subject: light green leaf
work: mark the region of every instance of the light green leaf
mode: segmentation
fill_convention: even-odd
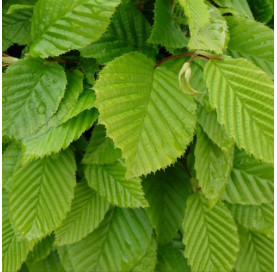
[[[212,210],[209,207],[208,200],[200,193],[195,193],[188,198],[186,212],[183,226],[184,234],[183,242],[186,246],[185,251],[185,255],[188,259],[188,262],[191,266],[193,271],[213,271],[215,272],[230,271],[234,265],[237,258],[239,247],[239,240],[237,232],[237,228],[229,210],[224,205],[221,201],[217,203]]]
[[[257,161],[252,157],[249,156],[243,151],[236,150],[234,159],[234,163],[229,182],[224,193],[223,192],[222,198],[227,201],[234,204],[246,204],[255,205],[272,202],[274,199],[274,170],[272,166],[267,164],[263,164]]]
[[[196,106],[192,98],[186,95],[179,89],[177,76],[163,67],[154,68],[154,62],[142,54],[138,53],[131,53],[116,59],[108,64],[100,73],[100,77],[95,86],[96,94],[96,105],[100,112],[99,122],[106,125],[107,131],[107,135],[113,139],[115,146],[120,148],[123,156],[126,161],[127,171],[126,175],[128,178],[142,175],[157,170],[175,162],[177,158],[183,154],[187,146],[193,137],[196,117],[195,114]]]
[[[19,139],[25,136],[30,135],[40,127],[46,123],[57,110],[61,100],[64,95],[66,83],[66,78],[65,73],[62,67],[54,63],[47,65],[40,59],[26,58],[27,59],[20,60],[11,65],[3,75],[3,134],[13,138]]]
[[[94,189],[102,196],[113,205],[124,207],[144,207],[149,205],[144,197],[144,195],[141,184],[141,180],[138,178],[126,179],[125,176],[126,170],[125,166],[122,161],[118,161],[112,164],[102,165],[92,164],[86,165],[84,170],[86,178],[90,187]]]
[[[2,187],[7,189],[8,188],[9,188],[14,168],[15,168],[16,164],[19,160],[21,156],[21,149],[18,145],[14,143],[10,143],[5,150],[2,156]]]
[[[8,198],[8,194],[7,190],[3,190],[2,193],[3,200],[2,205],[3,205],[2,212],[2,267],[3,271],[15,271],[19,270],[22,264],[26,260],[29,250],[30,246],[28,242],[18,235],[15,231],[11,222],[9,212]]]
[[[233,138],[239,148],[244,148],[249,154],[253,154],[257,158],[267,162],[273,163],[273,137],[274,127],[273,112],[274,100],[273,83],[265,73],[253,64],[244,59],[231,59],[229,58],[222,61],[216,60],[211,60],[206,64],[204,72],[204,77],[209,90],[210,103],[217,111],[218,122],[224,125],[229,136]]]
[[[32,161],[28,163],[18,167],[14,173],[11,183],[10,198],[10,205],[11,215],[15,226],[28,240],[32,240],[36,238],[41,238],[47,234],[51,233],[52,230],[58,226],[65,217],[67,212],[69,211],[74,192],[75,180],[75,173],[76,167],[73,154],[69,149],[64,152],[60,153],[54,157],[46,157],[42,159]]]
[[[158,261],[156,269],[159,272],[177,272],[175,271],[182,272],[189,272],[191,271],[183,252],[178,248],[176,246],[175,247],[173,242],[171,242],[158,248]]]
[[[228,204],[227,206],[230,210],[234,219],[241,225],[246,228],[250,230],[262,233],[266,235],[270,238],[274,239],[274,233],[273,235],[274,225],[274,202],[258,205],[234,205]]]
[[[95,229],[100,223],[103,219],[109,207],[108,203],[94,191],[88,187],[87,182],[83,181],[79,182],[75,188],[74,198],[72,202],[71,209],[59,227],[55,231],[55,243],[59,246],[74,243],[79,241],[85,237]]]
[[[229,179],[233,163],[233,146],[229,149],[229,153],[223,152],[216,144],[211,141],[205,132],[199,127],[196,134],[197,140],[194,155],[195,153],[195,164],[196,176],[198,180],[200,186],[204,194],[208,199],[211,206],[215,205],[224,190]]]
[[[82,56],[87,57],[95,57],[100,64],[105,64],[117,57],[126,53],[134,51],[139,51],[145,53],[146,55],[153,56],[156,50],[150,45],[146,44],[146,41],[150,35],[151,29],[151,25],[146,19],[138,10],[133,3],[122,3],[117,9],[113,17],[108,29],[99,40],[84,48],[80,50]]]
[[[24,150],[24,160],[27,161],[31,159],[42,157],[49,155],[53,153],[57,153],[62,150],[66,149],[73,141],[78,139],[82,134],[84,132],[90,128],[96,120],[98,116],[98,112],[94,107],[93,109],[84,111],[82,113],[59,126],[52,128],[45,132],[23,140]]]
[[[148,42],[162,45],[168,48],[174,49],[177,48],[182,48],[187,45],[188,39],[182,31],[176,20],[174,19],[170,1],[166,0],[157,0],[155,3],[155,10],[154,25],[151,34],[150,39],[149,37]]]
[[[246,18],[238,17],[226,17],[230,34],[230,41],[228,45],[228,53],[232,56],[236,58],[240,58],[240,57],[248,59],[269,74],[273,79],[274,71],[274,31],[260,23],[254,21]]]
[[[128,271],[144,256],[152,240],[152,228],[149,220],[143,210],[139,209],[123,209],[115,208],[106,215],[104,220],[96,230],[80,242],[70,245],[66,247],[67,253],[63,255],[62,263],[65,263],[71,266],[73,271]],[[70,259],[70,264],[67,263]]]
[[[240,250],[237,261],[235,267],[236,271],[254,272],[267,271],[274,271],[274,242],[270,239],[264,235],[247,230],[242,227],[239,228],[240,242]]]
[[[176,166],[167,168],[165,171],[160,171],[155,174],[148,175],[143,182],[144,189],[146,198],[149,203],[149,208],[145,209],[150,218],[155,229],[158,243],[161,244],[165,244],[171,241],[175,236],[182,223],[185,212],[186,201],[189,195],[192,191],[190,183],[185,171],[181,165],[177,164]]]
[[[106,130],[104,126],[102,125],[97,125],[93,130],[92,136],[86,150],[86,152],[83,158],[82,163],[85,164],[110,164],[114,162],[118,159],[121,158],[121,153],[120,149],[114,147],[114,144],[111,138],[107,137],[106,136]]]
[[[34,8],[34,13],[32,21],[32,43],[30,48],[30,52],[32,56],[45,58],[51,56],[56,56],[73,49],[79,49],[99,39],[109,25],[110,19],[116,7],[120,2],[120,0],[115,0],[111,1],[107,0],[38,0]]]

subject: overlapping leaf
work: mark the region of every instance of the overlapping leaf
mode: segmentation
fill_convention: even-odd
[[[244,148],[249,154],[253,154],[257,158],[267,162],[273,163],[273,131],[274,127],[273,116],[273,83],[265,73],[247,60],[243,59],[228,59],[223,61],[217,60],[212,60],[207,63],[205,67],[204,76],[206,82],[209,90],[209,96],[211,105],[217,110],[218,121],[225,126],[228,135],[234,139],[239,148]]]
[[[100,1],[96,0],[38,0],[34,8],[34,13],[32,21],[32,43],[30,49],[31,56],[39,56],[45,58],[49,56],[56,56],[73,49],[79,49],[99,39],[109,25],[110,18],[113,14],[116,7],[120,2],[120,0],[111,1],[107,0]]]
[[[195,124],[195,104],[192,98],[184,94],[179,88],[177,78],[173,73],[162,67],[154,68],[154,62],[141,54],[137,53],[131,53],[118,58],[111,62],[101,71],[100,77],[95,86],[96,94],[96,105],[100,112],[99,122],[105,124],[107,130],[107,134],[114,140],[115,146],[121,149],[123,157],[126,161],[127,171],[127,177],[139,176],[157,170],[170,164],[176,161],[177,157],[181,156],[192,138]]]
[[[260,0],[252,1],[248,0],[248,2],[251,8],[256,20],[257,20],[263,23],[267,23],[270,21],[274,14],[274,1],[272,0]]]
[[[247,17],[253,20],[254,18],[250,8],[248,4],[247,0],[215,0],[214,2],[219,5],[222,9],[222,12],[227,13],[232,12],[230,13],[238,15],[242,16]]]

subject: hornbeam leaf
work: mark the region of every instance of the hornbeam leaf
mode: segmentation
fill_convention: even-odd
[[[113,139],[115,146],[121,149],[123,157],[126,161],[127,170],[126,174],[127,178],[135,177],[155,171],[175,162],[177,158],[183,154],[187,146],[193,137],[196,118],[195,114],[196,106],[192,97],[186,95],[179,89],[177,76],[165,68],[161,67],[154,69],[154,62],[143,55],[139,53],[131,53],[120,57],[109,63],[100,73],[100,77],[94,87],[96,91],[96,105],[100,112],[99,122],[106,125],[107,131],[107,135]]]
[[[171,241],[175,236],[182,223],[185,212],[186,201],[188,197],[192,192],[189,180],[186,176],[186,173],[182,166],[178,165],[168,168],[164,171],[160,171],[155,174],[148,175],[143,181],[143,185],[146,197],[149,203],[149,206],[146,211],[150,218],[155,229],[158,243],[161,244],[165,244]]]
[[[64,95],[66,84],[66,76],[64,70],[60,65],[53,63],[48,65],[44,64],[43,60],[35,59],[29,57],[18,61],[11,65],[3,75],[3,134],[18,139],[30,135],[40,127],[45,124],[58,109],[60,102]]]
[[[76,167],[73,154],[70,150],[66,150],[55,157],[46,157],[42,159],[35,160],[16,168],[11,182],[10,197],[10,209],[12,218],[15,226],[21,234],[29,240],[33,240],[36,238],[41,238],[48,234],[62,222],[70,208],[72,198],[74,194],[75,178],[75,173]]]
[[[273,83],[265,73],[253,64],[244,59],[231,59],[227,58],[223,61],[217,60],[210,60],[206,65],[204,71],[204,77],[209,90],[209,97],[211,105],[217,110],[218,121],[225,126],[228,135],[234,139],[239,148],[244,148],[249,154],[253,154],[257,158],[269,163],[273,163],[273,133],[274,129],[273,110]]]
[[[149,205],[144,197],[144,195],[141,184],[141,180],[138,178],[126,179],[125,177],[126,169],[122,161],[117,161],[112,164],[101,165],[93,164],[86,165],[84,170],[86,178],[90,187],[94,189],[109,202],[114,205],[122,207],[144,207]]]
[[[32,20],[32,43],[30,48],[30,52],[32,56],[45,58],[51,56],[56,56],[73,49],[79,49],[99,39],[109,25],[110,19],[116,7],[120,2],[120,0],[101,0],[103,1],[95,0],[38,0],[34,8],[34,12]]]
[[[151,29],[151,25],[132,3],[122,3],[117,9],[113,17],[108,29],[99,40],[95,42],[80,50],[82,56],[87,57],[95,57],[100,64],[105,64],[117,57],[126,53],[134,51],[139,51],[144,53],[150,56],[153,56],[157,50],[150,45],[146,43],[146,41],[150,35]]]
[[[145,254],[152,240],[152,228],[149,220],[143,210],[139,209],[127,209],[113,208],[106,216],[104,220],[96,230],[87,237],[77,243],[66,246],[65,250],[67,250],[66,254],[58,252],[63,256],[62,263],[72,266],[72,271],[129,271]],[[64,247],[59,250],[64,251]]]
[[[274,242],[270,239],[264,235],[251,231],[246,230],[242,227],[239,228],[240,244],[240,250],[237,261],[235,267],[236,271],[254,272],[263,271],[274,271]]]
[[[230,179],[222,196],[222,198],[230,203],[235,204],[244,204],[255,205],[272,202],[274,199],[274,170],[272,166],[267,164],[263,164],[257,161],[252,157],[248,156],[244,151],[235,150],[235,154],[233,168],[231,174]]]
[[[228,44],[228,53],[233,57],[238,58],[242,57],[248,59],[266,72],[273,78],[274,70],[274,34],[273,30],[260,23],[254,21],[246,18],[238,17],[227,17],[226,20],[227,20],[230,36],[230,40]]]
[[[109,204],[100,196],[96,192],[89,188],[85,181],[81,181],[83,182],[79,182],[75,188],[74,198],[72,202],[71,209],[62,223],[60,227],[55,230],[55,244],[59,246],[67,244],[71,244],[79,241],[93,231],[100,223],[103,220],[106,213],[109,208]]]
[[[209,207],[208,200],[200,193],[195,193],[188,198],[186,212],[183,225],[184,234],[183,241],[186,246],[185,251],[185,256],[188,258],[188,262],[191,266],[193,271],[213,271],[215,272],[230,271],[235,263],[239,249],[239,240],[237,232],[237,228],[229,210],[225,207],[223,203],[219,202],[214,206],[212,210]]]
[[[196,132],[197,140],[195,150],[195,164],[196,176],[198,180],[200,186],[204,194],[209,200],[211,207],[217,202],[225,188],[225,187],[228,182],[230,175],[233,163],[233,146],[229,149],[229,153],[224,152],[215,144],[211,141],[205,132],[200,128]]]
[[[148,42],[162,45],[168,48],[174,49],[175,48],[182,48],[187,45],[188,39],[182,31],[176,20],[175,20],[173,16],[173,12],[171,8],[171,2],[167,0],[157,0],[155,3],[155,13],[153,30],[152,30],[150,38],[149,37]]]

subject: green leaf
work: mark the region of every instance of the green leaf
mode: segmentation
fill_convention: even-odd
[[[223,61],[215,60],[211,60],[206,64],[204,72],[204,77],[208,87],[210,103],[217,111],[218,122],[224,125],[228,135],[234,139],[239,148],[244,148],[249,154],[253,154],[257,158],[267,162],[273,163],[273,133],[274,129],[273,110],[274,101],[273,100],[273,83],[265,73],[247,60],[243,59],[231,59],[227,58]]]
[[[83,182],[79,182],[75,188],[74,198],[72,202],[71,209],[59,227],[55,231],[55,244],[59,246],[74,243],[79,241],[85,237],[95,229],[100,223],[103,220],[106,213],[109,208],[109,204],[93,190],[89,188],[86,182],[82,181]]]
[[[105,31],[110,22],[110,18],[114,12],[115,8],[120,2],[120,0],[111,1],[107,0],[102,1],[96,0],[38,0],[34,8],[34,13],[32,21],[32,43],[30,48],[30,52],[32,56],[45,58],[51,56],[56,56],[73,49],[79,49],[99,39],[100,37]]]
[[[3,200],[2,217],[2,267],[3,271],[15,271],[19,270],[22,264],[26,260],[29,250],[30,246],[28,242],[18,235],[15,231],[13,227],[12,222],[10,219],[9,211],[8,198],[8,194],[7,190],[3,190],[2,193]]]
[[[33,9],[34,5],[20,4],[14,4],[10,6],[7,12],[7,14],[9,14],[22,11],[25,10],[23,11],[29,10],[33,11]]]
[[[228,204],[227,206],[230,210],[234,219],[242,226],[250,230],[262,233],[268,236],[269,238],[274,239],[274,232],[273,234],[274,226],[274,202],[258,205],[232,205]]]
[[[177,272],[175,271],[182,272],[189,272],[191,271],[183,252],[181,250],[174,246],[173,242],[171,242],[158,248],[158,261],[157,265],[156,270],[160,272]]]
[[[40,238],[48,234],[62,222],[70,208],[72,198],[73,198],[75,182],[75,173],[76,167],[73,154],[69,149],[64,152],[60,153],[54,157],[46,157],[42,159],[32,161],[16,168],[11,182],[10,199],[10,206],[11,214],[15,227],[29,240]]]
[[[106,130],[104,126],[102,125],[97,125],[93,130],[92,136],[86,150],[86,152],[83,158],[82,163],[85,164],[110,164],[114,162],[118,159],[121,158],[121,153],[120,149],[114,147],[114,144],[111,138],[107,137],[106,136]]]
[[[30,135],[40,127],[46,123],[57,110],[61,100],[64,95],[66,83],[66,78],[65,73],[62,67],[54,63],[47,65],[40,59],[26,58],[11,65],[3,75],[3,130],[3,134],[18,139]]]
[[[204,194],[208,199],[211,206],[213,206],[217,202],[225,188],[228,182],[233,163],[233,146],[229,149],[229,153],[223,152],[216,144],[211,141],[205,132],[199,127],[196,134],[197,140],[195,150],[194,152],[195,156],[195,162],[194,166],[196,171],[196,176],[198,180],[200,186]]]
[[[267,164],[263,164],[257,161],[252,157],[249,156],[243,151],[236,150],[234,159],[234,163],[229,182],[224,193],[223,192],[222,198],[227,201],[234,204],[246,204],[255,205],[272,202],[274,199],[274,170],[272,166]]]
[[[167,0],[157,0],[155,3],[155,10],[154,25],[151,34],[150,39],[149,37],[148,42],[157,44],[161,44],[167,48],[175,49],[176,48],[182,48],[187,45],[188,39],[182,31],[179,25],[173,16],[173,12],[171,6],[171,2]]]
[[[274,14],[274,1],[270,0],[258,0],[252,1],[248,0],[248,2],[255,17],[255,19],[261,22],[266,24],[267,23],[270,21]]]
[[[18,145],[14,143],[10,143],[5,150],[2,156],[2,187],[7,189],[8,188],[9,188],[14,168],[15,168],[16,164],[19,160],[21,156],[21,149]]]
[[[100,73],[100,77],[94,88],[96,91],[96,105],[100,112],[99,122],[106,125],[107,131],[107,135],[113,139],[116,147],[119,147],[126,162],[128,178],[142,175],[157,170],[175,162],[177,158],[182,155],[193,136],[196,118],[195,113],[196,108],[193,99],[185,94],[179,89],[177,77],[173,73],[162,67],[154,68],[154,62],[140,53],[131,53],[116,59],[108,64]]]
[[[230,40],[228,46],[228,53],[232,56],[236,58],[240,58],[240,57],[248,59],[269,74],[273,79],[274,71],[274,31],[260,23],[254,21],[246,18],[236,17],[227,17],[226,20],[227,20],[230,36]]]
[[[44,157],[53,153],[57,153],[62,150],[66,149],[73,141],[78,139],[82,134],[84,132],[90,128],[96,120],[98,116],[98,112],[94,107],[93,109],[84,111],[82,113],[59,126],[52,128],[45,132],[23,140],[24,150],[24,160],[27,161],[31,159]]]
[[[161,244],[165,244],[171,241],[175,236],[182,223],[185,212],[186,201],[190,193],[192,193],[191,186],[189,180],[186,176],[186,172],[179,163],[176,166],[167,168],[165,171],[160,171],[155,174],[148,175],[143,182],[144,189],[146,198],[149,202],[149,206],[146,211],[150,218],[155,229],[158,243]]]
[[[99,40],[80,50],[82,56],[87,57],[95,57],[100,64],[105,64],[117,57],[126,53],[134,51],[139,51],[145,53],[146,55],[153,56],[156,50],[151,46],[145,43],[150,35],[151,27],[149,23],[141,13],[137,9],[132,3],[122,3],[117,9],[113,17],[110,25],[108,29]]]
[[[73,271],[129,271],[145,254],[152,240],[152,228],[149,220],[143,210],[139,209],[123,209],[115,208],[106,215],[104,220],[98,228],[86,238],[79,242],[66,247],[67,253],[63,255],[62,263],[68,264],[69,260]],[[65,250],[62,247],[60,251]]]
[[[90,187],[94,189],[102,196],[113,205],[124,207],[144,207],[149,205],[144,197],[144,195],[141,184],[141,180],[138,178],[126,179],[125,176],[126,170],[125,166],[122,161],[118,161],[112,164],[100,165],[95,164],[85,165],[85,176],[87,180]]]
[[[239,228],[240,242],[240,250],[237,261],[235,267],[236,271],[243,271],[247,272],[260,271],[274,271],[274,242],[270,239],[264,235],[247,230],[241,227]]]
[[[200,193],[195,193],[188,198],[186,212],[183,226],[184,234],[183,242],[186,246],[185,251],[185,255],[188,259],[188,262],[191,266],[193,271],[212,271],[216,272],[227,271],[231,271],[236,261],[239,248],[239,241],[237,232],[237,228],[229,210],[225,207],[223,203],[219,202],[215,205],[213,209],[209,209],[208,200]]]

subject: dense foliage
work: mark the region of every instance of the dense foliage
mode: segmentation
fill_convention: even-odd
[[[233,271],[266,272],[273,271],[273,32],[273,0],[212,0],[3,0],[3,7],[3,205],[3,236],[2,259],[4,272],[17,271],[113,272],[126,271],[218,272]]]

